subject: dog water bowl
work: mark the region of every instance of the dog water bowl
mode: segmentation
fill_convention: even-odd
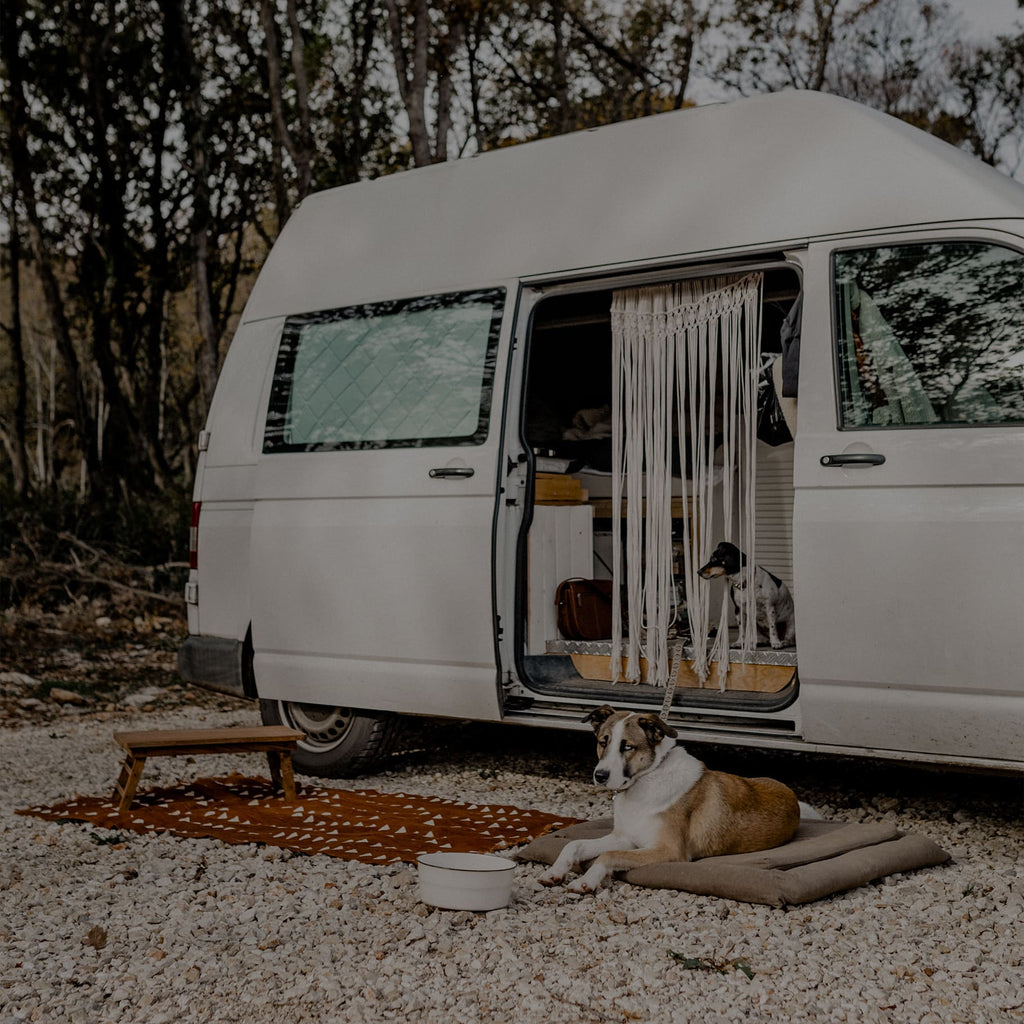
[[[439,852],[421,855],[418,860],[420,898],[425,903],[445,909],[476,911],[487,911],[507,906],[510,900],[515,863],[509,859],[484,854]]]

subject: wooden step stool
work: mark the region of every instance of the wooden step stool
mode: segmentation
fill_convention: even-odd
[[[273,783],[290,800],[297,799],[292,764],[292,753],[305,733],[283,726],[268,726],[189,730],[156,730],[114,733],[114,740],[127,752],[114,792],[118,813],[125,813],[130,807],[147,758],[154,756],[172,756],[240,752],[266,752]]]

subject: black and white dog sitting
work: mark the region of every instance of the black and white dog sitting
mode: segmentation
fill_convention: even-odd
[[[772,648],[778,649],[795,644],[795,616],[792,595],[784,582],[761,567],[755,566],[753,579],[757,629],[758,635],[766,635]],[[716,547],[709,560],[698,572],[704,580],[725,576],[730,584],[730,594],[740,627],[740,637],[743,637],[743,592],[747,583],[743,569],[747,561],[746,557],[734,544],[723,542]],[[741,640],[732,646],[740,646]]]

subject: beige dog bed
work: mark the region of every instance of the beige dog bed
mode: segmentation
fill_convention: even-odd
[[[792,841],[769,851],[709,858],[696,861],[655,864],[629,870],[620,876],[630,883],[653,888],[665,888],[779,907],[807,903],[896,873],[943,864],[951,859],[949,854],[926,837],[901,833],[884,823],[854,824],[804,819]],[[569,840],[600,837],[612,830],[612,819],[602,819],[566,827],[535,840],[515,855],[519,860],[552,864],[563,847]]]

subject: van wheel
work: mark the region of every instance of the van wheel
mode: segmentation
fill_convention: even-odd
[[[366,713],[346,708],[268,699],[260,699],[261,719],[265,725],[283,725],[306,732],[306,738],[298,743],[292,761],[297,772],[307,775],[332,778],[353,777],[369,772],[393,747],[399,731],[397,716],[386,713]]]

